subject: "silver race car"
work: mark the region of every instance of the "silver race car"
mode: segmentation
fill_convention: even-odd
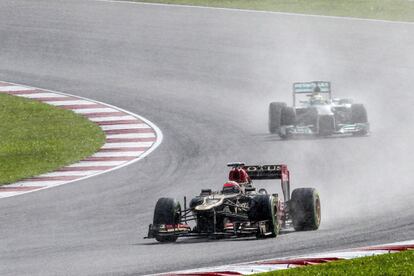
[[[312,135],[323,136],[351,134],[358,136],[368,135],[369,129],[369,125],[367,112],[363,104],[353,103],[352,99],[344,99],[332,98],[330,82],[324,81],[315,81],[311,82],[302,82],[293,84],[293,107],[288,107],[286,103],[278,102],[271,102],[269,108],[269,131],[273,134],[277,134],[282,138],[286,139],[298,135]]]

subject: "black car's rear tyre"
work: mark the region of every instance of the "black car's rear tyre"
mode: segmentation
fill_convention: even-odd
[[[272,102],[269,106],[269,123],[268,121],[269,132],[273,134],[278,133],[279,133],[280,126],[282,125],[282,111],[283,107],[287,107],[285,103],[276,102]]]
[[[272,234],[267,237],[275,237],[279,234],[280,229],[280,225],[278,217],[278,213],[277,200],[273,195],[260,194],[255,196],[250,199],[250,207],[248,213],[249,220],[255,222],[262,221],[266,221],[267,230]],[[258,233],[257,237],[262,238],[266,237],[263,233]]]
[[[315,230],[319,228],[321,220],[321,208],[320,199],[318,194],[316,190],[312,188],[301,188],[293,190],[290,204],[290,208],[292,216],[292,220],[295,231],[300,231]]]
[[[320,115],[319,118],[318,122],[319,126],[319,130],[318,134],[321,136],[326,136],[331,135],[334,133],[335,129],[335,120],[334,116],[330,115]]]
[[[181,208],[180,203],[176,200],[172,198],[161,198],[157,201],[154,212],[153,225],[176,225],[181,223]],[[160,242],[175,242],[178,236],[174,235],[165,236],[155,235],[156,240]]]

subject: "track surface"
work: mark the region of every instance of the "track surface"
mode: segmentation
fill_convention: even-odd
[[[410,239],[414,236],[413,140],[414,136],[412,109],[414,105],[412,85],[414,70],[414,25],[218,10],[109,3],[89,1],[16,1],[2,0],[0,4],[0,79],[76,94],[112,104],[142,115],[157,124],[164,133],[164,142],[155,152],[142,161],[109,174],[64,186],[15,198],[1,200],[0,249],[0,275],[47,274],[143,274],[331,250]],[[323,206],[323,221],[320,231],[284,234],[272,240],[200,241],[182,240],[175,244],[162,245],[142,239],[152,218],[153,208],[158,197],[194,195],[203,187],[220,188],[226,176],[225,162],[243,159],[250,163],[288,163],[292,172],[294,187],[313,186],[319,189]],[[292,81],[314,79],[332,80],[335,95],[356,98],[367,105],[373,132],[371,137],[364,138],[281,141],[266,133],[267,104],[273,100],[290,101]]]

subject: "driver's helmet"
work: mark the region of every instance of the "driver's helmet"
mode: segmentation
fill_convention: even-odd
[[[251,183],[251,180],[249,176],[245,170],[240,168],[233,168],[229,173],[229,179],[230,181],[234,181],[242,185]]]
[[[319,86],[316,86],[312,94],[310,99],[310,103],[313,105],[318,104],[324,104],[325,102],[323,97],[320,93],[320,89]]]
[[[239,184],[237,182],[233,181],[229,181],[225,183],[224,183],[222,192],[226,194],[235,193],[241,193],[241,188]]]

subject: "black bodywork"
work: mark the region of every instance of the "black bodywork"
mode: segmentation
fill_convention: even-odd
[[[147,238],[155,238],[161,242],[173,242],[179,237],[229,237],[256,236],[257,238],[274,237],[278,235],[280,228],[289,227],[292,223],[292,212],[290,187],[289,172],[286,165],[280,165],[246,166],[242,164],[237,164],[247,173],[251,180],[272,179],[280,179],[283,193],[283,200],[280,200],[278,194],[269,194],[263,188],[258,191],[250,184],[246,185],[243,193],[233,194],[227,194],[222,191],[213,192],[209,189],[202,190],[200,194],[190,200],[188,208],[186,198],[184,198],[184,209],[175,199],[162,198],[158,201],[154,215],[154,223],[149,226]],[[171,210],[175,211],[175,216],[170,216]],[[192,221],[196,225],[193,227],[189,226]]]

